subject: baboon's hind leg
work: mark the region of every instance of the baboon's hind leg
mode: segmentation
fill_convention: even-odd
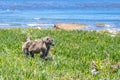
[[[24,56],[26,56],[26,58],[29,54],[28,49],[24,49],[23,52]]]

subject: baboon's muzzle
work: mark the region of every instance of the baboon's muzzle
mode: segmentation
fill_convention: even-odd
[[[51,46],[54,46],[55,44],[56,43],[52,43]]]

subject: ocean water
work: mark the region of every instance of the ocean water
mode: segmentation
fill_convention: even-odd
[[[86,24],[90,27],[87,29],[93,30],[112,29],[120,30],[120,0],[81,0],[0,0],[0,28],[6,28],[17,27],[24,28],[33,27],[52,28],[54,23],[75,23]],[[103,23],[109,25],[105,27],[98,27],[95,25],[100,23]]]

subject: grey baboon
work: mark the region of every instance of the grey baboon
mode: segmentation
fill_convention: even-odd
[[[50,46],[54,46],[54,43],[53,38],[49,37],[45,37],[39,40],[30,40],[29,36],[27,40],[26,38],[26,42],[23,44],[22,49],[24,55],[26,56],[31,55],[29,56],[34,57],[35,52],[36,54],[40,54],[40,57],[47,60],[49,58],[47,56],[49,52],[50,48]]]

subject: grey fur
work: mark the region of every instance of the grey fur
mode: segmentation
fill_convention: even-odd
[[[40,57],[44,59],[47,59],[47,56],[49,52],[50,48],[50,46],[54,46],[54,43],[53,38],[49,37],[45,37],[39,40],[30,40],[30,37],[29,40],[25,40],[27,41],[23,44],[22,49],[24,55],[26,56],[31,55],[29,56],[34,57],[34,54],[40,54]]]

